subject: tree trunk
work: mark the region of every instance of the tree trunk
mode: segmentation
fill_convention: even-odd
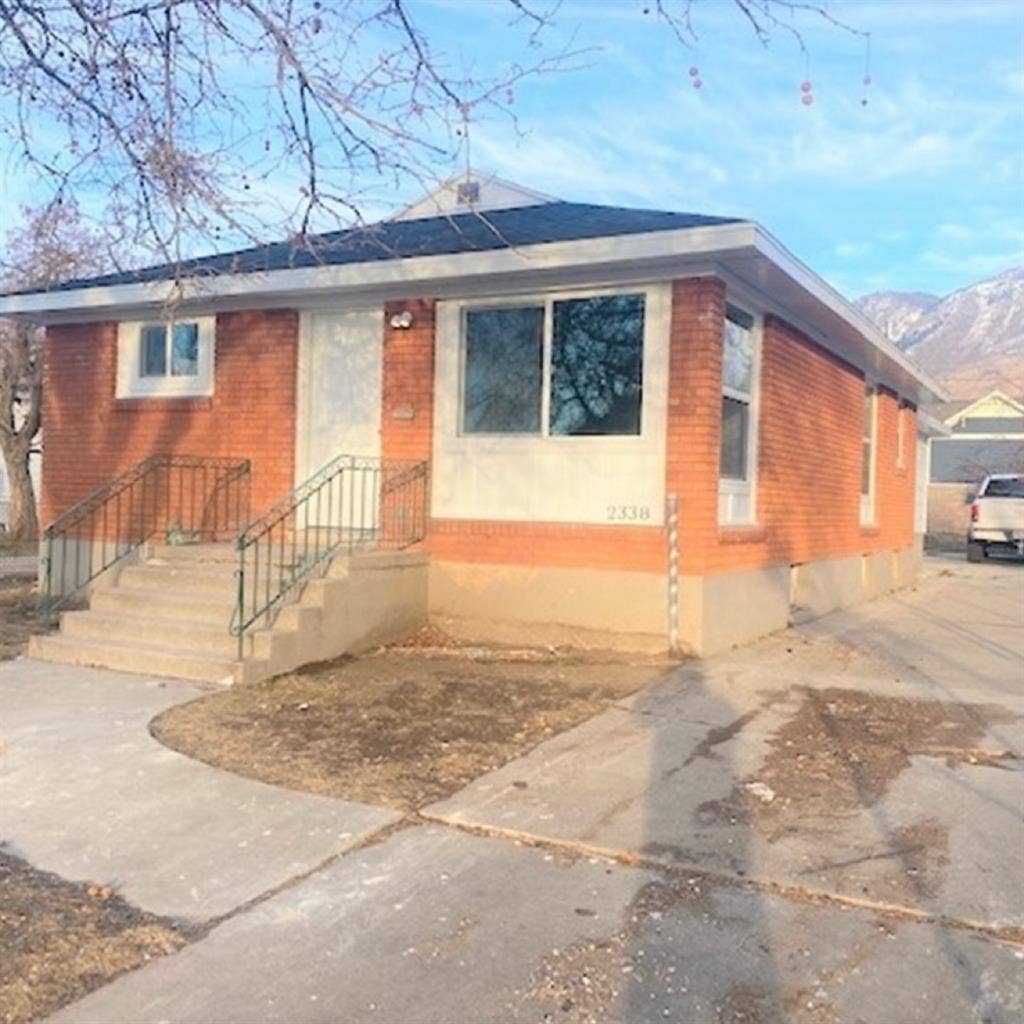
[[[14,540],[30,541],[38,538],[38,520],[36,504],[29,468],[29,456],[30,446],[24,446],[16,442],[12,445],[3,445],[3,453],[9,488],[9,511],[7,527],[7,537]]]

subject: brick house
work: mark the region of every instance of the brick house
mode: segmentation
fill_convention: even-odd
[[[294,251],[284,244],[198,261],[168,319],[173,272],[165,267],[71,283],[56,291],[0,297],[0,314],[32,317],[46,324],[42,520],[57,521],[84,496],[154,454],[245,460],[252,470],[247,499],[252,518],[341,452],[388,464],[424,463],[429,475],[422,538],[425,612],[451,630],[482,638],[684,649],[704,655],[913,581],[920,551],[917,406],[945,396],[849,303],[752,221],[561,202],[495,179],[447,185],[394,218],[367,230],[324,236],[316,252]]]

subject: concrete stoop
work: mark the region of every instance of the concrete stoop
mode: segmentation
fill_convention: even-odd
[[[215,683],[254,682],[306,664],[360,651],[404,636],[425,623],[427,614],[427,553],[420,551],[369,551],[334,559],[323,575],[309,581],[279,611],[272,623],[247,633],[239,661],[237,639],[228,632],[236,597],[236,553],[231,545],[152,546],[138,563],[122,569],[116,579],[92,590],[88,609],[62,613],[59,633],[30,638],[29,656],[43,660]]]

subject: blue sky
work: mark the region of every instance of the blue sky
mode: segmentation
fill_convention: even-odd
[[[871,87],[863,107],[864,42],[808,12],[798,20],[810,58],[782,31],[764,49],[732,0],[694,0],[698,45],[688,50],[642,9],[648,0],[563,0],[536,56],[577,48],[588,49],[579,69],[528,79],[515,92],[518,125],[498,116],[473,124],[471,134],[474,166],[561,198],[748,217],[758,220],[786,246],[850,297],[874,290],[918,290],[944,294],[1024,262],[1024,0],[884,0],[832,2],[828,10],[871,36]],[[511,61],[533,61],[508,0],[406,0],[409,9],[452,69],[488,72]],[[43,201],[36,178],[15,161],[1,160],[0,185],[4,208]],[[368,180],[366,213],[384,214],[419,196],[413,181],[399,194]],[[297,183],[278,177],[265,199],[294,207]],[[801,105],[800,83],[806,76],[813,83],[814,105]],[[703,88],[692,89],[689,67],[699,67]]]
[[[871,84],[868,106],[861,106],[865,54],[862,41],[809,15],[799,21],[806,40],[815,103],[808,108],[799,102],[806,61],[793,41],[781,34],[765,50],[728,0],[700,0],[695,13],[701,44],[689,53],[629,0],[570,0],[562,5],[548,46],[571,38],[575,45],[598,47],[583,70],[535,80],[517,91],[519,135],[500,119],[474,127],[475,164],[562,198],[744,216],[757,219],[789,248],[851,297],[877,289],[920,290],[942,294],[1024,262],[1024,1],[883,0],[831,4],[830,10],[871,35]],[[508,20],[503,7],[483,0],[433,0],[420,6],[466,64],[507,56],[509,40],[494,29]],[[703,88],[691,88],[689,66],[699,67]]]

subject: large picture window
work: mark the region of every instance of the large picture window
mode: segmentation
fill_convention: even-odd
[[[551,434],[562,435],[639,435],[641,430],[644,301],[642,295],[618,295],[554,302],[553,307],[549,426]]]
[[[723,336],[720,452],[719,456],[720,500],[720,520],[724,523],[747,523],[753,520],[753,480],[755,465],[755,401],[757,366],[757,337],[755,317],[743,310],[728,304]]]
[[[617,294],[553,300],[531,305],[468,309],[464,319],[461,428],[463,434],[528,434],[544,436],[589,436],[638,435],[642,434],[643,348],[645,310],[643,294]]]
[[[522,307],[472,310],[467,311],[465,326],[465,362],[463,397],[463,429],[465,433],[493,433],[498,434],[537,433],[541,426],[541,392],[543,371],[544,308]]]

